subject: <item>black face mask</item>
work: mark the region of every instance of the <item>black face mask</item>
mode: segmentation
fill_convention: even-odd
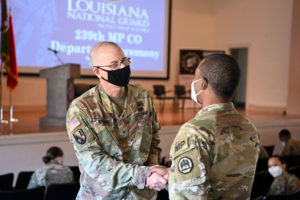
[[[108,74],[108,80],[107,80],[102,77],[101,78],[106,81],[112,84],[122,87],[127,86],[129,82],[131,72],[130,67],[129,65],[123,68],[111,71],[103,69],[100,69],[107,72]]]

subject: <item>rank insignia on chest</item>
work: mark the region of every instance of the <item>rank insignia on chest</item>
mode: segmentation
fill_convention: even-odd
[[[77,130],[74,134],[73,132],[73,136],[75,140],[78,144],[84,144],[86,141],[86,137],[84,133],[80,128],[79,130]]]
[[[178,169],[180,173],[187,174],[191,172],[193,168],[193,162],[191,158],[188,157],[184,157],[180,159],[178,163]]]

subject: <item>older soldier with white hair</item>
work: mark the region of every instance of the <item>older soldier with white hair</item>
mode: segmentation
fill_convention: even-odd
[[[93,47],[90,55],[94,73],[99,79],[99,84],[86,92],[72,102],[68,110],[66,123],[69,137],[74,147],[81,171],[80,189],[76,199],[156,199],[156,192],[153,190],[162,190],[167,182],[167,178],[150,171],[155,167],[148,167],[158,164],[161,150],[158,146],[159,142],[158,132],[159,126],[156,118],[156,114],[151,95],[148,91],[140,87],[129,84],[130,74],[130,58],[126,58],[121,48],[116,44],[112,42],[100,42]]]

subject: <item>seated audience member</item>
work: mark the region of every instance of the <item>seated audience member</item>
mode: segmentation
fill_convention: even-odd
[[[52,147],[47,150],[47,151],[46,155],[42,158],[45,165],[34,172],[32,176],[28,186],[27,189],[30,189],[42,186],[46,186],[53,183],[68,183],[73,181],[73,174],[70,168],[63,165],[63,151],[58,147]]]
[[[297,141],[291,138],[291,135],[289,131],[290,130],[284,129],[280,131],[279,136],[281,142],[284,147],[281,155],[283,156],[294,155],[300,155],[300,141]]]
[[[300,190],[300,181],[295,175],[291,174],[289,174],[286,170],[286,165],[285,161],[282,157],[278,156],[272,156],[268,161],[268,170],[271,175],[275,178],[267,194],[270,195],[287,195],[295,193]]]

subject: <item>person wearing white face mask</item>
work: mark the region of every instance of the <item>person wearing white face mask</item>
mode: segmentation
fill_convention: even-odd
[[[204,58],[196,69],[194,80],[191,84],[191,98],[203,107],[194,118],[184,124],[179,130],[171,147],[170,156],[172,162],[169,174],[169,196],[170,200],[185,199],[216,199],[245,200],[250,199],[250,194],[253,182],[260,145],[259,137],[255,127],[250,121],[237,112],[231,100],[233,94],[239,80],[240,72],[237,62],[230,56],[223,54],[213,54]]]
[[[295,140],[291,138],[290,130],[284,129],[279,132],[279,138],[282,144],[283,148],[281,155],[284,156],[296,155],[300,155],[300,141]]]
[[[289,174],[286,170],[286,165],[285,161],[282,157],[278,156],[272,156],[268,161],[268,170],[271,175],[275,178],[267,194],[268,195],[287,195],[295,193],[300,190],[300,181],[295,175]]]

